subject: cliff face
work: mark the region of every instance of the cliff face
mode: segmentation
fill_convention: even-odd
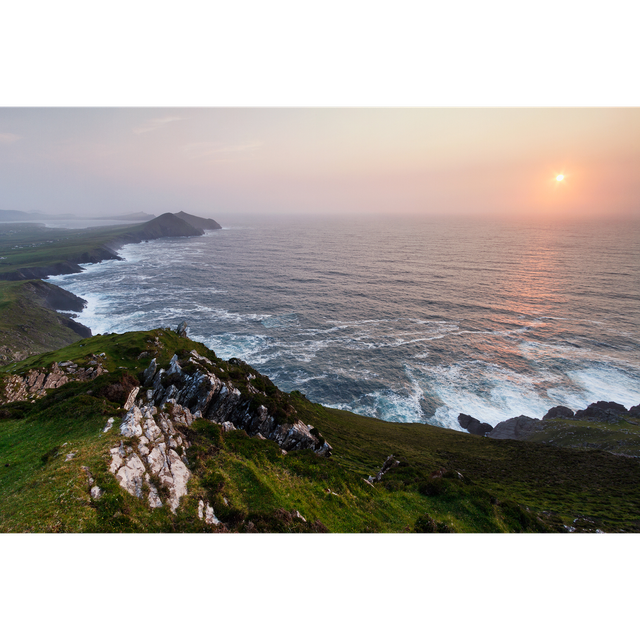
[[[207,230],[213,230],[222,229],[221,225],[214,220],[209,218],[204,218],[196,216],[181,211],[174,215],[190,224],[194,227]]]
[[[147,240],[152,240],[164,237],[178,237],[199,236],[204,235],[204,231],[200,228],[195,227],[171,213],[166,213],[146,223],[136,230],[125,234],[107,244],[108,249],[116,249],[130,243],[138,243]]]
[[[200,236],[204,234],[203,229],[192,225],[171,213],[167,213],[144,224],[126,228],[112,233],[98,230],[95,237],[90,234],[75,235],[67,246],[51,244],[40,256],[34,263],[23,261],[22,265],[7,263],[3,265],[10,268],[0,273],[0,279],[5,296],[0,292],[0,300],[6,296],[9,300],[0,319],[0,362],[18,361],[30,355],[59,348],[72,343],[79,337],[91,337],[90,329],[63,314],[57,314],[55,310],[82,311],[84,301],[51,284],[38,280],[53,275],[60,275],[82,272],[81,264],[98,263],[107,260],[121,260],[116,251],[124,245],[166,237]],[[41,241],[33,246],[40,246],[45,244]],[[100,245],[101,238],[109,238]]]

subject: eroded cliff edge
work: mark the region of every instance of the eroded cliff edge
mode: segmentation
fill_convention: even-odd
[[[178,214],[166,213],[143,224],[112,229],[98,228],[70,234],[64,241],[51,244],[36,242],[26,247],[32,255],[26,260],[16,254],[0,265],[0,297],[2,316],[0,320],[0,364],[19,361],[31,355],[62,347],[92,334],[89,328],[75,321],[73,313],[62,314],[57,311],[81,312],[86,301],[52,284],[39,280],[51,276],[82,272],[81,264],[99,263],[105,260],[121,260],[116,251],[125,245],[167,237],[186,237],[203,235],[205,229],[220,229],[220,225],[215,221],[180,212]]]

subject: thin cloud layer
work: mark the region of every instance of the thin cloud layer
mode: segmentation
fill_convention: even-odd
[[[0,131],[0,144],[9,144],[14,142],[20,139],[22,137],[20,136],[15,134],[9,133],[1,133]]]
[[[141,134],[153,131],[161,128],[172,122],[177,121],[184,120],[180,117],[170,117],[157,118],[153,118],[148,120],[142,125],[132,130],[136,134]]]

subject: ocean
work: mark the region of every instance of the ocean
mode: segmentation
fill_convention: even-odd
[[[640,225],[638,221],[546,223],[395,217],[264,217],[217,218],[224,228],[195,238],[170,238],[127,246],[118,251],[125,260],[85,266],[83,273],[48,278],[52,282],[88,300],[87,308],[76,318],[96,334],[176,326],[187,319],[190,337],[211,347],[220,357],[244,359],[285,391],[299,390],[315,402],[390,421],[428,423],[459,430],[457,416],[461,411],[491,424],[522,414],[540,418],[550,407],[561,404],[578,410],[597,400],[617,401],[628,407],[640,403]]]

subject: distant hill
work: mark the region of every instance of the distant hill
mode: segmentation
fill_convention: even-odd
[[[137,222],[143,222],[155,219],[154,215],[150,214],[140,211],[141,212],[130,213],[113,216],[109,216],[108,219],[128,221]]]
[[[203,229],[207,230],[211,230],[222,229],[221,225],[214,220],[209,218],[204,218],[196,216],[181,211],[173,215],[189,223],[194,227]]]
[[[27,213],[27,212],[15,210],[0,210],[0,222],[24,222],[39,221],[48,217],[40,213],[32,212]]]
[[[166,213],[145,223],[139,231],[140,236],[145,240],[163,237],[192,236],[203,235],[202,226],[193,224],[172,213]],[[193,215],[189,217],[198,220]]]

